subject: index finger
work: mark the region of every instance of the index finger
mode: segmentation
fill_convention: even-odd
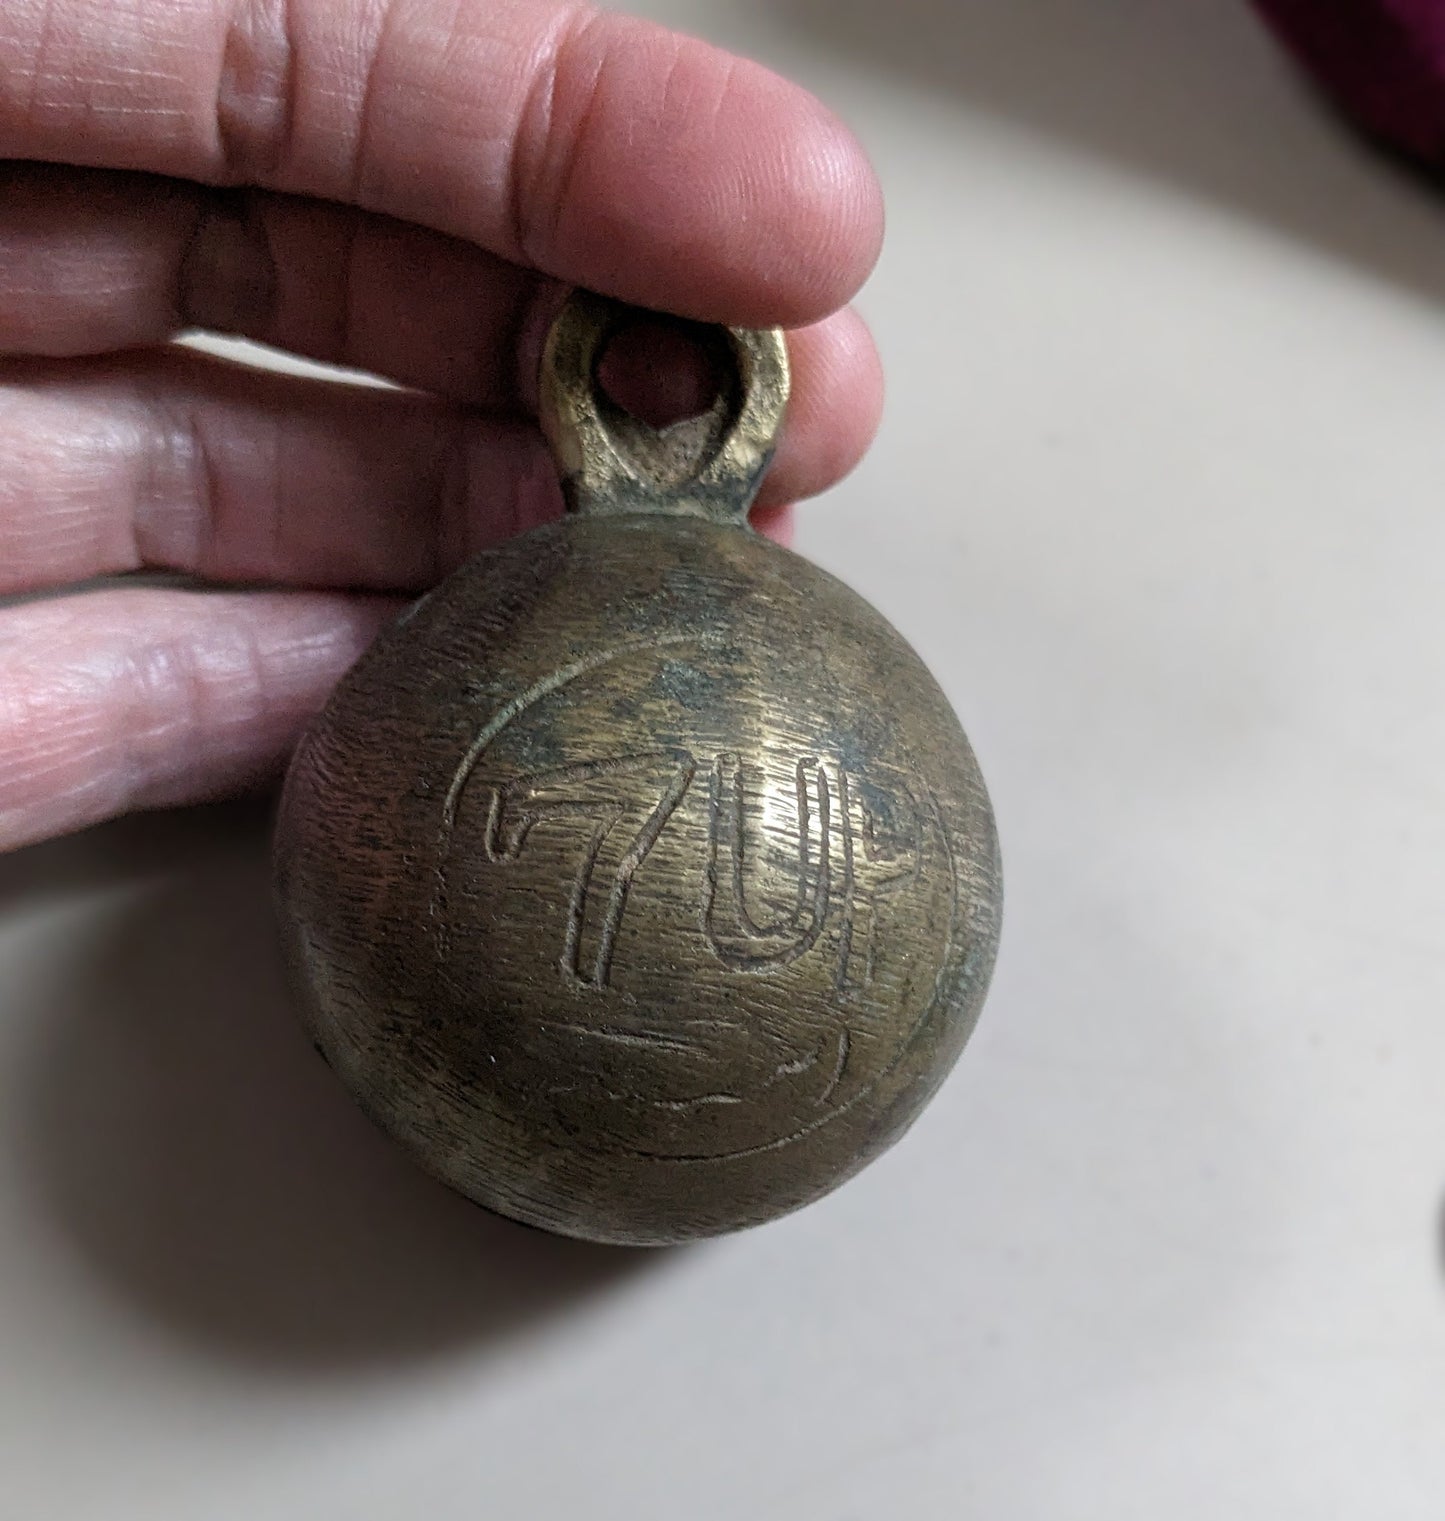
[[[0,19],[0,156],[147,171],[216,184],[247,184],[356,204],[475,242],[506,258],[634,302],[708,320],[750,325],[807,324],[842,306],[866,277],[878,252],[882,217],[877,182],[853,136],[811,96],[760,67],[647,23],[559,0],[4,0]]]

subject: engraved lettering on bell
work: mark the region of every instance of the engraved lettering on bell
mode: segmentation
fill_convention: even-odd
[[[707,860],[701,879],[701,923],[708,945],[724,965],[739,972],[768,973],[816,949],[832,914],[839,917],[838,992],[871,983],[876,970],[878,913],[882,896],[919,876],[922,820],[910,812],[908,838],[884,845],[881,829],[842,767],[807,756],[797,764],[796,808],[780,830],[796,842],[791,853],[772,838],[780,833],[778,800],[764,797],[751,830],[746,819],[743,767],[737,755],[720,755],[712,762]],[[521,775],[490,789],[483,851],[489,864],[506,867],[519,862],[534,827],[557,824],[571,832],[578,852],[579,868],[567,891],[569,909],[561,971],[585,986],[607,987],[618,933],[633,880],[687,794],[699,766],[692,751],[677,750],[638,756],[618,756]],[[760,924],[748,907],[749,875],[775,887],[793,883],[792,902],[771,924]],[[860,917],[862,921],[862,971],[853,962]],[[841,863],[836,890],[832,862],[836,847]]]
[[[556,978],[554,1006],[536,1012],[530,1045],[571,1071],[546,1089],[559,1125],[602,1153],[624,1148],[651,1156],[734,1156],[809,1132],[867,1094],[906,1052],[928,1016],[953,936],[954,882],[943,825],[919,800],[923,786],[899,759],[850,772],[839,752],[799,754],[772,742],[744,746],[697,728],[695,697],[727,641],[713,628],[680,645],[618,647],[605,659],[549,673],[481,717],[445,806],[432,919],[441,973],[456,978],[485,960],[491,1002],[524,1007],[551,968]],[[596,755],[593,736],[618,733],[645,707],[650,730],[677,742],[641,754]],[[540,1063],[496,1060],[491,1079],[501,1089],[530,1092]],[[629,1079],[612,1057],[650,1051],[646,1085]],[[551,933],[512,938],[498,927],[544,917]],[[687,1003],[688,1023],[667,1027],[657,1010],[665,999]],[[700,1106],[714,1111],[704,1133],[677,1120]],[[922,941],[888,931],[921,922],[937,928]],[[744,999],[771,1013],[768,1018],[738,1019]],[[679,996],[666,988],[677,967],[690,978]]]
[[[711,776],[708,865],[704,879],[703,920],[712,950],[724,964],[736,970],[763,973],[785,966],[813,949],[819,942],[831,908],[832,817],[829,777],[816,757],[804,757],[796,765],[795,816],[788,831],[798,842],[792,869],[774,870],[773,876],[796,877],[796,895],[789,911],[765,926],[748,909],[748,875],[763,875],[754,860],[745,823],[743,767],[737,755],[722,755],[715,760]],[[750,838],[768,842],[777,830],[775,821],[766,821]],[[782,800],[764,795],[764,802],[776,807]],[[766,857],[767,845],[758,853]]]
[[[896,1140],[921,1110],[960,1052],[983,1000],[997,941],[1000,891],[993,819],[974,758],[945,698],[915,653],[873,609],[831,576],[752,533],[744,518],[772,451],[788,388],[784,345],[778,333],[722,333],[734,370],[703,418],[658,434],[623,416],[598,390],[596,368],[610,338],[637,313],[579,293],[559,317],[542,369],[543,417],[572,509],[567,519],[480,555],[383,636],[344,681],[296,754],[277,823],[277,891],[283,931],[312,1036],[367,1109],[426,1166],[472,1198],[535,1225],[603,1241],[662,1244],[757,1223],[818,1198]]]
[[[686,750],[585,762],[519,778],[492,789],[486,835],[486,860],[506,866],[519,860],[530,831],[540,822],[573,821],[588,835],[575,881],[570,885],[565,945],[560,964],[565,976],[598,988],[607,986],[618,932],[634,878],[688,790],[696,770],[695,760]],[[582,946],[595,877],[602,881],[605,904],[595,936],[595,953],[583,958]],[[646,783],[659,771],[665,780],[655,804]],[[636,830],[622,827],[630,814],[646,814]],[[616,857],[614,870],[599,872],[604,856]],[[634,786],[639,781],[645,787],[639,799]]]

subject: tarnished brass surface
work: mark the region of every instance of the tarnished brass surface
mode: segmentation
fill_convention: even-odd
[[[845,585],[745,526],[787,399],[787,367],[781,334],[714,331],[730,360],[718,404],[704,417],[657,434],[617,410],[596,384],[597,363],[612,332],[636,313],[579,295],[558,320],[543,367],[544,418],[574,512],[472,561],[385,634],[345,680],[298,750],[283,800],[276,843],[277,888],[285,937],[316,1042],[364,1107],[427,1167],[475,1200],[529,1223],[605,1242],[663,1244],[757,1223],[818,1198],[892,1143],[918,1114],[962,1050],[986,990],[998,934],[1000,884],[993,816],[973,756],[942,692],[902,637]]]

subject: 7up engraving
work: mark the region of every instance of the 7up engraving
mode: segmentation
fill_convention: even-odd
[[[913,795],[871,787],[836,762],[805,755],[794,763],[791,807],[779,808],[736,753],[722,753],[704,762],[686,749],[670,749],[582,762],[526,774],[494,786],[487,800],[484,848],[487,862],[504,869],[522,861],[538,826],[562,822],[575,828],[575,863],[558,961],[563,977],[579,986],[605,989],[610,983],[622,926],[636,879],[690,795],[705,792],[707,839],[699,874],[698,924],[712,953],[728,969],[747,976],[772,973],[828,945],[834,959],[834,986],[842,997],[869,986],[876,972],[879,915],[888,896],[918,879],[923,869],[924,819]]]

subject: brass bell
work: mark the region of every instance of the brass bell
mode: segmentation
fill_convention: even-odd
[[[719,395],[703,416],[656,431],[618,408],[597,378],[608,344],[644,313],[580,292],[559,315],[543,357],[542,415],[571,509],[565,518],[479,555],[399,619],[345,678],[298,748],[281,803],[274,858],[282,930],[315,1042],[363,1107],[428,1169],[472,1199],[523,1222],[602,1242],[662,1245],[759,1223],[817,1199],[887,1148],[919,1114],[958,1056],[986,995],[999,929],[1000,877],[993,815],[974,757],[945,697],[917,655],[874,609],[835,578],[753,532],[746,522],[787,405],[787,352],[780,332],[701,329],[719,359]]]

